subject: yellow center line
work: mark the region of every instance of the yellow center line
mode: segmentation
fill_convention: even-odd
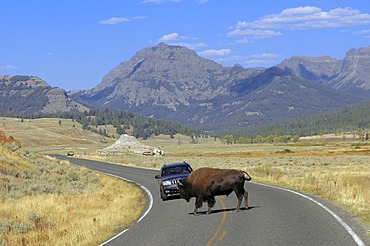
[[[205,245],[210,246],[217,236],[221,230],[226,218],[227,214],[226,212],[223,212],[223,216],[219,225],[216,231],[212,237],[207,243],[207,244]],[[217,198],[220,202],[223,209],[226,209],[225,205],[223,201],[223,200],[218,197]],[[220,240],[222,240],[225,235],[224,236],[225,230],[224,233],[221,235]]]
[[[220,238],[219,236],[219,241],[222,241],[226,234],[226,230],[224,230],[221,234]]]

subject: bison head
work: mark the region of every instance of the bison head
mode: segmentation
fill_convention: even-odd
[[[180,196],[186,200],[188,202],[189,202],[191,197],[192,197],[191,193],[191,185],[188,183],[186,178],[184,179],[180,179],[177,184],[180,194]]]

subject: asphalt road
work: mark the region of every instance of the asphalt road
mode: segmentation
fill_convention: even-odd
[[[294,246],[317,245],[334,246],[369,245],[364,236],[364,230],[344,211],[332,204],[317,198],[312,199],[308,196],[297,194],[289,191],[252,182],[246,182],[245,188],[249,193],[249,209],[237,212],[233,211],[237,204],[237,199],[234,193],[228,197],[224,196],[217,197],[215,207],[210,215],[205,214],[207,207],[205,203],[201,209],[202,214],[196,216],[192,214],[194,207],[194,198],[188,203],[182,199],[174,199],[163,202],[160,198],[158,182],[154,177],[158,171],[135,168],[76,158],[67,158],[71,163],[89,168],[94,170],[130,180],[141,185],[147,193],[148,202],[145,211],[139,222],[124,231],[116,237],[106,241],[102,245],[116,246],[127,245],[153,245],[157,246],[162,245],[242,245],[265,246],[290,245]],[[66,159],[66,156],[54,156],[61,159]]]

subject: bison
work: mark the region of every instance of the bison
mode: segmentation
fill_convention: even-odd
[[[204,168],[203,168],[201,168],[194,171],[186,178],[178,181],[178,188],[182,198],[184,198],[188,203],[192,197],[196,197],[194,214],[198,214],[198,209],[202,206],[203,202],[208,202],[208,209],[207,214],[211,214],[211,209],[215,203],[215,196],[222,195],[229,195],[234,191],[238,199],[238,203],[235,211],[241,210],[239,209],[244,195],[245,201],[245,207],[248,208],[248,192],[244,190],[244,186],[245,180],[250,181],[251,179],[247,172],[233,169]]]

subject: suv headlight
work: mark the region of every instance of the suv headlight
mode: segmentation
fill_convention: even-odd
[[[162,184],[163,186],[167,186],[171,185],[171,181],[163,181]]]

